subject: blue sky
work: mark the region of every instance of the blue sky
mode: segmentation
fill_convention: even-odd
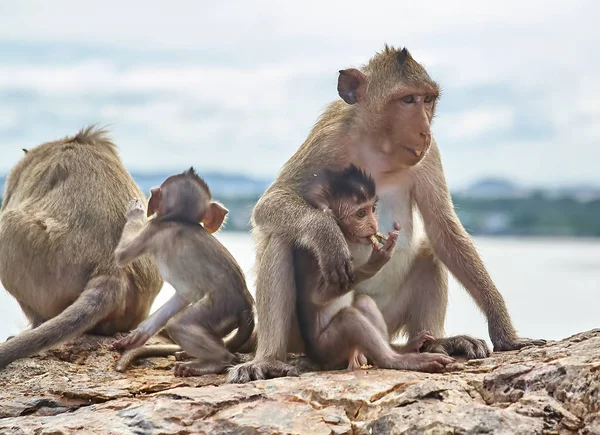
[[[303,141],[324,106],[336,97],[337,70],[363,63],[386,43],[408,48],[444,89],[433,130],[441,150],[450,187],[461,187],[483,176],[506,176],[518,182],[535,185],[586,182],[600,183],[600,55],[599,2],[589,1],[418,2],[380,1],[304,1],[298,2],[255,1],[191,2],[120,1],[84,2],[61,0],[49,2],[17,1],[0,3],[0,173],[6,173],[27,147],[68,135],[91,123],[109,124],[126,166],[131,171],[178,171],[192,164],[200,170],[218,170],[272,178]]]

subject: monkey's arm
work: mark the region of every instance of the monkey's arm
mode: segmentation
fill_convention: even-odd
[[[434,142],[428,155],[415,175],[414,196],[423,218],[427,235],[437,256],[466,289],[487,317],[490,336],[495,350],[506,350],[516,348],[519,341],[503,298],[490,277],[470,237],[456,215],[444,175],[439,150]]]
[[[312,251],[316,257],[326,282],[339,283],[341,287],[347,288],[353,277],[350,251],[340,228],[331,215],[310,205],[295,192],[285,189],[276,189],[265,194],[258,202],[254,209],[252,218],[256,226],[266,233],[282,237],[293,245],[299,245]]]
[[[127,220],[123,229],[120,240],[114,252],[116,262],[119,267],[123,267],[148,251],[150,246],[150,243],[156,231],[151,225],[147,225],[144,216],[144,208],[140,199],[136,198],[128,203],[127,210],[125,215]]]
[[[118,350],[123,349],[131,349],[142,345],[151,337],[167,324],[168,320],[187,307],[191,303],[177,293],[175,293],[170,299],[155,312],[138,326],[137,328],[124,338],[113,343],[109,348]]]

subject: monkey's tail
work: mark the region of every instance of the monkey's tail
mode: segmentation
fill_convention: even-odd
[[[34,355],[49,348],[61,344],[86,332],[119,308],[126,284],[121,278],[106,276],[98,276],[89,281],[85,289],[77,299],[57,316],[43,323],[34,329],[27,330],[8,341],[0,345],[0,370],[15,360]]]
[[[140,358],[157,357],[163,357],[175,354],[177,352],[182,351],[181,347],[177,345],[172,344],[170,345],[153,345],[143,346],[133,349],[124,352],[116,363],[115,368],[116,371],[121,372],[125,371],[130,364],[135,360]]]
[[[238,319],[238,329],[233,337],[230,338],[225,344],[226,348],[233,353],[239,350],[249,339],[253,334],[255,326],[254,314],[252,309],[247,310],[243,310]]]

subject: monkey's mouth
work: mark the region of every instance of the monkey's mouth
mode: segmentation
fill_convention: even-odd
[[[413,148],[408,146],[402,145],[402,147],[418,160],[420,160],[428,149],[428,146],[426,146],[421,149]]]

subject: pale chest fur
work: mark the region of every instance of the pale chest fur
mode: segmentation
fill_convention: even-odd
[[[378,189],[377,193],[379,198],[377,212],[379,232],[386,234],[393,229],[394,222],[398,222],[401,226],[395,254],[383,268],[373,277],[359,284],[356,289],[356,294],[366,294],[372,297],[379,306],[385,305],[394,295],[405,280],[409,273],[422,241],[426,237],[421,217],[412,199],[409,188],[402,184],[398,184]],[[371,246],[361,245],[350,246],[354,260],[354,266],[358,267],[366,262],[372,250]]]

